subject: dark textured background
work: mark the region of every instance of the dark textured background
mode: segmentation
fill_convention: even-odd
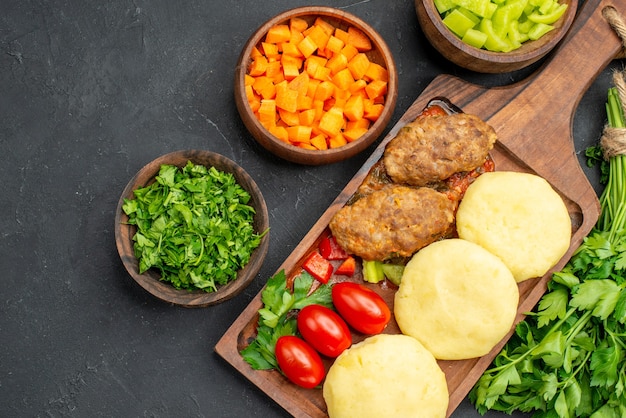
[[[238,117],[233,98],[233,70],[244,41],[266,20],[285,9],[310,3],[305,1],[239,1],[163,0],[61,1],[3,0],[0,5],[0,222],[0,417],[209,417],[288,416],[281,408],[212,352],[217,341],[356,172],[373,148],[349,161],[321,167],[303,167],[276,159],[255,144]],[[271,235],[269,254],[257,278],[246,291],[228,302],[211,308],[192,310],[169,306],[150,296],[129,277],[116,254],[113,229],[115,205],[127,181],[147,162],[172,150],[197,148],[218,152],[240,163],[260,185],[270,211]],[[504,85],[525,77],[528,71],[500,76],[471,74],[449,64],[429,46],[419,28],[412,1],[373,0],[353,1],[319,1],[359,16],[379,31],[393,51],[399,73],[400,93],[391,127],[436,75],[447,72],[484,85]],[[596,143],[604,122],[604,99],[611,82],[609,70],[603,72],[581,101],[573,126],[578,151]],[[480,416],[467,401],[454,413],[454,418]],[[596,187],[597,171],[586,170]]]

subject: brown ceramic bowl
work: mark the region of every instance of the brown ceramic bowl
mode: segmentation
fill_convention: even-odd
[[[162,156],[145,165],[130,181],[125,188],[118,202],[115,219],[115,236],[117,249],[124,266],[133,279],[142,287],[156,297],[166,302],[186,307],[206,307],[229,299],[236,295],[252,282],[261,267],[269,246],[269,232],[264,235],[259,246],[254,250],[248,263],[239,271],[235,280],[221,287],[215,292],[209,293],[201,290],[191,291],[176,289],[168,283],[160,281],[160,273],[151,269],[139,275],[138,261],[134,254],[133,243],[136,227],[127,223],[128,217],[122,209],[125,198],[134,199],[133,191],[140,187],[144,187],[152,183],[162,164],[168,164],[183,167],[188,161],[208,167],[214,167],[221,171],[233,174],[238,184],[244,188],[251,196],[249,203],[256,211],[254,222],[254,229],[256,233],[261,233],[269,228],[269,218],[266,204],[258,187],[254,181],[244,170],[231,160],[221,155],[207,151],[195,150],[173,152]]]
[[[319,165],[333,163],[347,159],[362,151],[379,138],[388,124],[394,112],[398,91],[398,82],[397,71],[392,54],[385,42],[375,30],[362,20],[342,10],[328,7],[307,6],[286,11],[276,16],[265,23],[250,37],[242,51],[235,72],[234,90],[236,104],[240,115],[246,127],[259,144],[272,153],[288,161],[306,165]],[[388,70],[388,84],[384,110],[376,122],[372,124],[367,132],[356,140],[338,148],[323,150],[310,150],[301,148],[282,141],[265,129],[254,114],[246,98],[245,89],[245,76],[248,71],[253,49],[263,41],[269,29],[276,24],[287,23],[294,17],[302,18],[311,24],[318,16],[334,26],[345,30],[350,26],[356,27],[368,36],[372,44],[372,50],[366,53],[370,61],[380,64]]]
[[[427,39],[446,59],[464,68],[481,73],[504,73],[522,69],[536,62],[548,54],[558,44],[568,31],[575,17],[578,1],[566,0],[559,1],[569,5],[563,16],[554,24],[555,28],[537,40],[523,43],[521,47],[509,52],[493,52],[471,46],[466,44],[445,26],[433,0],[415,0],[415,7],[418,20]]]

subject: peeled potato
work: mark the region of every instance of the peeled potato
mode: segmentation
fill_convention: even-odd
[[[568,211],[562,199],[552,188],[546,180],[536,175],[516,172],[492,172],[481,175],[469,187],[459,206],[456,219],[458,234],[460,238],[476,243],[501,258],[511,271],[518,282],[542,276],[562,258],[569,248],[571,237],[571,223]]]
[[[445,376],[432,355],[414,338],[404,335],[379,334],[368,338],[344,351],[335,361],[328,371],[323,388],[323,396],[328,408],[329,418],[427,417],[432,418],[445,417],[449,400],[447,385]]]
[[[413,337],[421,342],[437,359],[456,360],[478,357],[486,354],[512,329],[519,300],[519,291],[515,279],[504,263],[497,257],[476,244],[459,239],[448,239],[431,244],[416,253],[405,267],[400,286],[395,296],[394,314],[402,333]]]

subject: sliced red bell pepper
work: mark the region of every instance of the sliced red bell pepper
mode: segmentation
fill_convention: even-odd
[[[349,255],[336,241],[335,236],[329,235],[322,238],[319,245],[319,249],[320,253],[325,259],[330,260],[343,260],[347,259]]]
[[[351,276],[354,274],[356,266],[356,262],[353,256],[348,256],[348,258],[341,263],[335,272],[337,275]]]
[[[327,283],[331,276],[333,271],[333,267],[331,263],[327,260],[317,251],[313,251],[305,260],[302,266],[302,268],[314,277],[314,278],[322,283]]]

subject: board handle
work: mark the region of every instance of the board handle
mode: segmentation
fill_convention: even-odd
[[[616,10],[626,12],[626,0],[586,0],[570,30],[557,49],[549,56],[544,64],[530,77],[522,83],[523,87],[514,98],[489,120],[499,134],[504,145],[523,160],[526,156],[545,155],[532,168],[541,173],[552,172],[551,179],[558,187],[576,178],[575,168],[579,168],[573,144],[572,125],[575,111],[583,95],[599,74],[622,49],[621,41],[604,17],[602,11],[606,6],[613,6]],[[518,126],[526,127],[525,132],[515,132]],[[564,169],[554,174],[554,167],[562,167]],[[507,106],[516,111],[506,111]],[[563,147],[567,151],[564,156]]]
[[[570,30],[559,46],[533,75],[521,83],[516,95],[496,113],[489,118],[489,122],[496,130],[503,145],[523,160],[533,161],[532,167],[539,175],[546,176],[557,190],[568,190],[570,199],[579,203],[583,209],[583,231],[591,228],[595,223],[599,214],[599,207],[596,194],[580,167],[573,143],[572,127],[575,111],[583,95],[599,74],[622,50],[621,40],[603,15],[603,8],[611,6],[619,12],[626,12],[626,0],[586,0]],[[520,125],[526,128],[522,131],[516,131]],[[542,158],[531,158],[542,154]],[[575,181],[578,187],[571,187]]]

